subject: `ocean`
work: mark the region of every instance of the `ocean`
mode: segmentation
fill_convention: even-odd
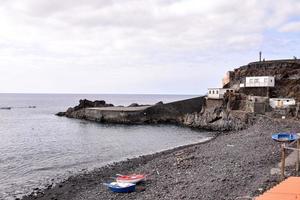
[[[118,125],[100,124],[83,120],[71,119],[56,116],[55,113],[61,111],[65,111],[68,107],[77,105],[79,100],[85,98],[91,100],[104,100],[115,105],[128,105],[132,103],[149,104],[153,104],[159,101],[168,102],[190,98],[196,96],[188,95],[142,95],[94,94],[0,94],[0,107],[11,107],[11,109],[0,109],[0,199],[14,199],[30,192],[35,188],[43,186],[48,183],[53,182],[58,182],[70,176],[80,172],[97,168],[110,163],[141,155],[148,154],[184,145],[203,141],[209,138],[208,133],[170,125]]]

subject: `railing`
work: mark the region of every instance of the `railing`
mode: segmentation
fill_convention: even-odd
[[[297,176],[299,176],[299,172],[300,154],[300,139],[297,140],[292,142],[288,144],[283,143],[281,146],[281,179],[283,180],[285,177],[285,167],[286,151],[288,150],[297,151],[296,160],[296,172]],[[295,146],[296,144],[296,148],[295,148],[291,146]]]

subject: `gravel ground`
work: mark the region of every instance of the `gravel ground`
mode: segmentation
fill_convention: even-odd
[[[229,200],[245,196],[256,196],[279,181],[279,175],[270,175],[270,170],[277,165],[280,160],[280,151],[279,144],[271,140],[271,134],[275,132],[284,131],[295,131],[300,132],[300,122],[281,120],[273,120],[265,118],[257,121],[257,123],[246,130],[224,133],[209,142],[202,144],[192,145],[171,150],[151,155],[143,156],[103,167],[91,172],[71,177],[63,182],[45,190],[36,189],[31,195],[23,198],[23,200],[41,199],[42,200],[66,200],[125,199],[138,199],[143,200],[166,199],[175,200],[180,199]],[[147,182],[137,187],[138,191],[133,193],[125,194],[118,194],[110,192],[102,183],[107,182],[117,173],[125,174],[129,172],[139,172],[148,174]]]

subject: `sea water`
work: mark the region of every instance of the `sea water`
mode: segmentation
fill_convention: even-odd
[[[0,109],[0,199],[14,199],[32,191],[35,187],[40,187],[51,181],[59,181],[71,175],[79,173],[83,170],[91,170],[109,163],[145,154],[148,154],[179,146],[206,140],[210,137],[207,133],[170,125],[119,125],[101,124],[87,121],[56,116],[55,113],[61,111],[65,111],[68,107],[77,105],[79,100],[85,98],[91,100],[105,100],[116,105],[128,105],[132,103],[149,104],[153,104],[159,101],[168,102],[190,98],[195,96],[173,95],[112,95],[104,94],[100,95],[74,94],[0,94],[0,107],[11,107],[11,109]]]

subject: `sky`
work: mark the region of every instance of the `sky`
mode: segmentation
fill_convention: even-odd
[[[220,87],[222,78],[227,71],[257,60],[260,50],[266,60],[287,58],[300,57],[300,0],[294,0],[139,0],[4,0],[0,0],[0,93],[91,93],[166,94],[205,94],[208,87]]]

